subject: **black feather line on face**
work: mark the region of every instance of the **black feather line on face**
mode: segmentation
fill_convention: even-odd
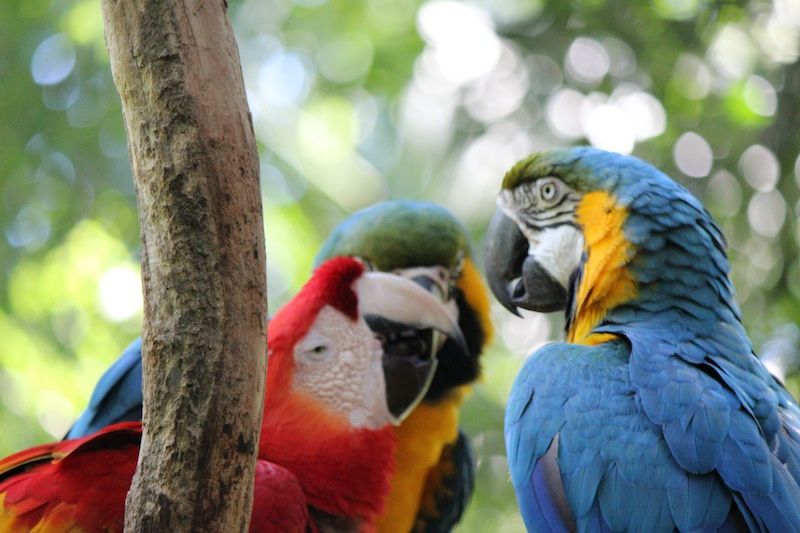
[[[547,229],[554,228],[562,226],[569,226],[579,230],[582,228],[578,224],[571,220],[555,222],[548,224],[541,225],[533,223],[525,219],[524,223],[528,228],[539,232],[543,231]]]
[[[571,205],[561,210],[552,209],[542,213],[535,214],[529,213],[525,213],[523,218],[526,220],[530,220],[538,222],[544,222],[563,216],[572,216],[574,213],[574,206]]]
[[[480,374],[480,364],[479,357],[486,341],[486,335],[476,311],[469,306],[461,289],[455,288],[453,293],[459,310],[459,325],[464,336],[469,353],[467,358],[452,339],[447,339],[438,353],[438,366],[430,387],[424,399],[428,403],[436,403],[444,398],[449,392],[458,387],[475,381]]]

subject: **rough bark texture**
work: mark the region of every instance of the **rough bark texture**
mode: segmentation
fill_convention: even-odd
[[[256,147],[245,97],[239,57],[224,0],[102,0],[106,38],[113,74],[122,102],[137,192],[142,241],[142,270],[145,301],[143,335],[144,381],[144,434],[138,468],[127,502],[125,531],[245,531],[250,517],[255,456],[262,414],[266,348],[266,290],[265,257]]]

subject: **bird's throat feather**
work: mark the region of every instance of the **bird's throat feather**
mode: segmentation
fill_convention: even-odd
[[[633,255],[632,246],[624,236],[624,225],[627,219],[627,209],[618,205],[613,195],[603,191],[597,191],[585,195],[578,206],[576,214],[577,222],[583,229],[586,259],[577,290],[576,303],[567,336],[569,342],[591,344],[599,342],[592,334],[593,328],[597,326],[609,310],[635,297],[637,292],[634,277],[627,267]]]

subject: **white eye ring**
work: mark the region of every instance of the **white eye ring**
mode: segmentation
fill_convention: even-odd
[[[329,359],[333,353],[330,340],[327,336],[313,331],[308,334],[308,336],[299,343],[295,350],[296,357],[298,361],[309,363],[318,363]]]
[[[327,346],[323,344],[318,344],[304,350],[304,359],[311,362],[319,362],[327,359],[329,355],[329,351]]]
[[[554,201],[556,197],[558,192],[558,187],[556,181],[548,180],[541,183],[539,190],[541,199],[545,202],[549,202]]]

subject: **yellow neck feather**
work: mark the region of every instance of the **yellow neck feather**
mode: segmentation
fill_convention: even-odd
[[[608,310],[635,297],[637,291],[634,279],[627,267],[633,248],[624,235],[623,226],[627,218],[627,210],[617,204],[613,195],[603,191],[586,193],[577,208],[577,221],[583,230],[587,258],[577,292],[575,314],[567,336],[569,342],[591,344],[597,344],[609,340],[608,336],[592,334],[592,330],[602,319]]]
[[[444,400],[435,404],[422,403],[413,412],[397,429],[396,469],[385,511],[378,521],[378,531],[382,533],[407,533],[412,530],[420,504],[428,472],[437,465],[444,447],[457,439],[459,408],[470,387],[465,386],[455,390]]]

